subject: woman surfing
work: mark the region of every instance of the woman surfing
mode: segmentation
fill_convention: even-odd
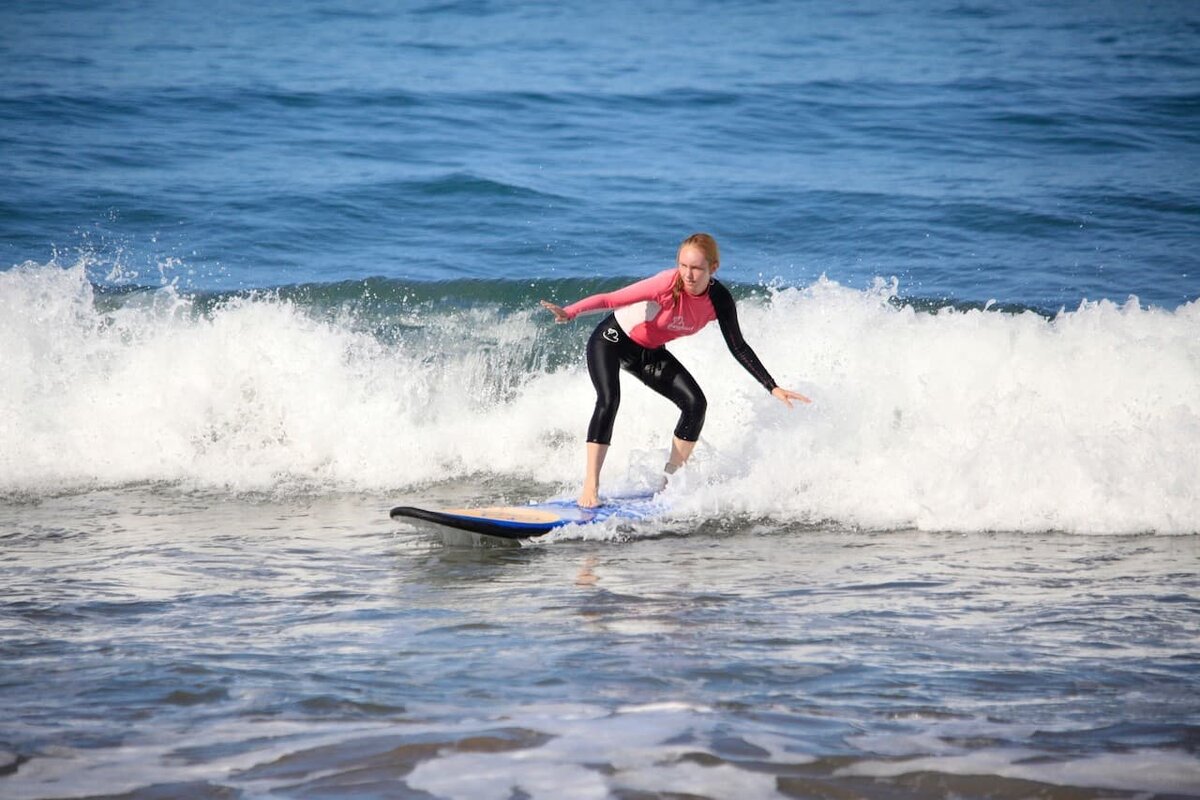
[[[615,291],[593,295],[563,308],[544,300],[540,304],[554,314],[557,323],[566,323],[587,312],[614,309],[596,328],[587,343],[587,367],[598,397],[587,433],[586,473],[578,504],[589,508],[599,505],[599,476],[607,453],[620,400],[619,370],[625,369],[650,388],[671,400],[681,410],[665,472],[672,475],[691,456],[704,422],[707,400],[689,371],[663,346],[669,341],[696,333],[715,318],[732,355],[765,389],[790,408],[793,401],[810,403],[809,397],[778,386],[743,337],[738,324],[735,303],[728,289],[713,277],[720,264],[719,247],[711,234],[697,233],[685,238],[678,249],[675,267]]]

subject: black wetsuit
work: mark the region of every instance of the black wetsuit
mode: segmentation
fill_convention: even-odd
[[[587,442],[609,445],[620,400],[619,370],[624,369],[656,392],[671,400],[682,411],[673,435],[682,440],[696,442],[704,424],[707,402],[702,390],[687,369],[664,347],[648,348],[632,340],[610,313],[594,330],[587,344],[588,371],[597,392],[597,401],[588,430]],[[743,337],[738,322],[734,300],[726,287],[713,279],[707,292],[727,346],[737,361],[770,392],[777,385]]]

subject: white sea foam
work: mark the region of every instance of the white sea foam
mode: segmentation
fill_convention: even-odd
[[[879,284],[870,292],[854,292],[824,280],[808,289],[780,291],[768,308],[745,308],[742,324],[778,380],[812,393],[814,405],[790,412],[757,397],[713,339],[682,343],[678,351],[710,389],[710,459],[696,461],[695,470],[710,485],[674,500],[679,507],[710,513],[774,511],[871,527],[911,526],[926,529],[1057,529],[1083,532],[1200,531],[1200,496],[1194,479],[1200,468],[1200,301],[1172,311],[1141,307],[1134,298],[1123,305],[1089,302],[1049,320],[1033,313],[1015,315],[984,311],[922,313],[889,304],[894,288]]]
[[[1045,752],[1025,746],[1009,745],[990,747],[964,746],[963,742],[991,739],[998,742],[1032,741],[1039,734],[1052,734],[1054,726],[1006,723],[978,719],[933,722],[917,732],[878,731],[847,738],[847,744],[888,758],[857,761],[834,772],[839,776],[892,777],[919,772],[936,772],[960,775],[988,775],[1068,786],[1165,793],[1190,793],[1200,784],[1200,758],[1183,750],[1149,749],[1108,752],[1045,758]]]
[[[1200,784],[1200,759],[1183,751],[1145,750],[1102,754],[1074,759],[1042,760],[1039,752],[1018,748],[1010,748],[947,756],[935,756],[898,761],[861,761],[834,773],[838,776],[890,777],[919,772],[938,772],[961,775],[990,775],[1059,785],[1169,794],[1192,794]]]
[[[536,708],[514,712],[506,721],[555,734],[553,739],[538,748],[499,753],[451,753],[419,764],[406,779],[409,786],[446,798],[508,798],[516,787],[533,798],[602,798],[611,796],[613,789],[655,792],[667,787],[673,792],[720,797],[777,798],[774,776],[745,770],[729,764],[707,766],[678,760],[696,746],[681,741],[711,735],[720,718],[707,708],[675,701],[623,708],[613,713],[574,714],[571,718],[546,713],[546,709]],[[613,775],[605,777],[594,766],[602,762],[612,765]],[[790,757],[792,763],[807,761],[805,757]]]
[[[129,737],[120,748],[61,748],[38,754],[6,781],[6,796],[19,800],[47,797],[81,797],[94,795],[98,786],[109,792],[130,792],[147,785],[207,779],[261,796],[295,787],[300,780],[340,780],[348,788],[370,757],[371,747],[399,747],[406,736],[444,737],[448,744],[460,736],[474,736],[497,724],[550,734],[545,744],[496,752],[464,751],[449,747],[418,762],[403,784],[442,798],[509,798],[516,788],[533,798],[585,800],[610,797],[614,789],[669,790],[723,797],[778,797],[773,776],[727,764],[704,766],[679,759],[702,744],[670,743],[677,738],[699,737],[702,742],[720,733],[721,717],[709,709],[678,702],[610,710],[595,706],[534,705],[511,709],[495,719],[422,720],[418,729],[412,723],[326,722],[316,725],[258,717],[210,722],[182,730],[162,729]],[[212,759],[198,763],[182,755],[182,751],[213,749]],[[772,748],[771,754],[792,765],[812,759]],[[262,766],[291,761],[295,768],[281,773]],[[594,767],[601,763],[611,764],[614,774],[608,776]],[[222,748],[232,742],[255,745]],[[749,737],[767,743],[768,736]]]
[[[769,303],[743,302],[739,310],[746,335],[780,383],[810,393],[815,403],[789,411],[765,394],[729,356],[715,328],[671,346],[704,386],[710,402],[707,427],[693,464],[667,493],[676,513],[765,515],[882,528],[1196,532],[1200,524],[1200,300],[1173,310],[1089,302],[1053,318],[978,310],[925,313],[891,303],[894,284],[857,291],[823,280],[807,288],[775,291]],[[534,311],[510,313],[486,309],[426,311],[415,323],[436,334],[436,352],[407,340],[387,345],[351,324],[316,317],[305,307],[270,297],[236,299],[203,314],[169,289],[99,312],[83,266],[25,265],[0,274],[0,493],[40,493],[153,480],[219,490],[393,490],[480,473],[527,477],[571,489],[579,474],[582,435],[594,396],[581,360],[567,369],[525,371],[534,346],[568,334]],[[606,477],[613,488],[660,465],[676,412],[665,400],[631,385],[624,397]]]
[[[549,735],[545,743],[492,753],[449,747],[420,760],[402,780],[405,786],[444,798],[508,798],[517,790],[533,798],[604,799],[616,791],[675,792],[718,797],[779,798],[774,773],[733,763],[703,764],[685,758],[690,753],[711,751],[713,740],[728,735],[728,718],[707,708],[679,702],[607,710],[599,706],[528,705],[487,719],[423,720],[417,728],[411,723],[321,721],[319,725],[254,716],[128,736],[120,748],[45,748],[6,780],[6,798],[91,797],[99,786],[108,792],[128,792],[147,785],[209,780],[260,796],[296,787],[298,782],[328,781],[349,791],[375,750],[390,750],[417,736],[444,738],[448,745],[459,737],[484,734],[496,723]],[[891,744],[886,733],[851,738],[847,743],[891,757],[857,759],[833,771],[833,777],[889,778],[919,772],[1001,777],[1067,786],[1138,792],[1189,793],[1200,780],[1200,760],[1183,751],[1149,749],[1043,759],[1043,752],[1015,745],[969,749],[939,739],[952,730],[965,737],[994,734],[1000,725],[978,720],[934,725],[930,731],[900,736]],[[815,761],[801,750],[803,738],[743,729],[738,737],[763,753],[754,760],[789,768]],[[210,759],[198,762],[183,753],[212,750]],[[1033,729],[1006,730],[1024,739]],[[288,762],[288,771],[270,768]]]

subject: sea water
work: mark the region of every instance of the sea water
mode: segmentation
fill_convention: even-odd
[[[176,3],[9,3],[0,15],[0,797],[108,797],[1052,797],[1200,796],[1200,238],[1200,12],[1193,3],[708,3]],[[791,411],[767,396],[728,354],[716,328],[670,345],[709,396],[708,420],[693,462],[670,482],[658,520],[564,530],[516,549],[461,547],[386,516],[390,506],[519,503],[576,492],[593,392],[581,359],[590,321],[556,327],[537,301],[567,302],[669,268],[679,239],[697,229],[716,234],[745,335],[777,380],[815,400]],[[657,485],[676,409],[628,383],[604,477],[611,493]]]

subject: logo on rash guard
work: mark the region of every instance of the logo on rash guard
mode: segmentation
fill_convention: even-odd
[[[607,341],[613,343],[617,343],[619,339],[619,335],[616,329],[612,327],[609,327],[603,332],[602,337]]]
[[[682,331],[689,332],[695,329],[683,315],[677,315],[672,317],[666,328],[671,331]]]

